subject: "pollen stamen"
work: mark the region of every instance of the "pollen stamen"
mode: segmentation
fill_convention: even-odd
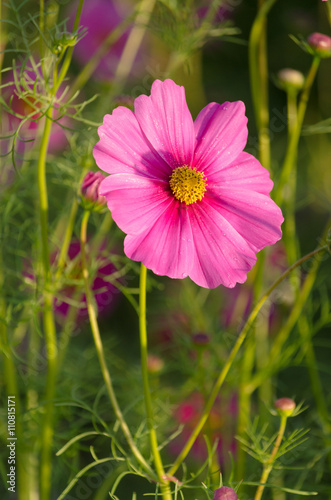
[[[201,201],[206,191],[206,180],[204,173],[197,171],[195,167],[182,166],[175,169],[170,178],[169,185],[176,199],[188,205],[192,204],[199,200]]]

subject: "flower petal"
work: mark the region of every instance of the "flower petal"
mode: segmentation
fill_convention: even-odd
[[[186,104],[184,87],[178,86],[171,80],[166,80],[163,82],[156,80],[151,87],[151,96],[141,95],[135,101],[135,114],[140,125],[144,133],[152,145],[161,157],[173,168],[185,165],[191,165],[194,148],[194,127],[192,117]]]
[[[234,102],[226,102],[221,105],[214,103],[208,104],[199,114],[194,123],[196,139],[194,162],[193,166],[204,172],[208,179],[211,164],[217,161],[223,168],[233,162],[243,150],[247,141],[247,119],[245,115],[245,105],[240,101]]]
[[[273,187],[273,183],[270,178],[269,173],[260,163],[255,157],[247,153],[244,152],[239,155],[237,159],[228,166],[219,168],[219,162],[213,164],[208,176],[208,186],[211,187],[217,185],[223,188],[235,189],[239,188],[253,190],[260,193],[269,194]]]
[[[194,241],[195,255],[194,264],[189,275],[192,280],[202,287],[210,288],[214,288],[221,284],[231,288],[237,284],[246,281],[248,271],[252,268],[256,261],[256,257],[255,253],[248,244],[222,215],[219,211],[212,206],[206,199],[201,202],[194,205],[194,209],[189,212]]]
[[[103,123],[98,130],[100,140],[94,148],[93,153],[96,162],[99,168],[110,174],[121,173],[143,173],[151,177],[168,179],[171,174],[171,169],[156,152],[146,139],[140,128],[134,113],[127,108],[123,107],[118,107],[113,111],[112,115],[105,115]]]
[[[248,243],[255,252],[259,251],[267,245],[273,244],[283,236],[280,227],[284,219],[280,209],[268,195],[263,194],[253,191],[247,189],[226,187],[221,186],[217,189],[211,189],[208,193],[208,203],[218,211],[231,225]]]
[[[124,249],[127,256],[136,261],[140,261],[148,268],[158,275],[166,275],[172,278],[184,278],[188,276],[192,267],[194,259],[193,238],[187,209],[181,207],[179,202],[173,199],[166,209],[155,221],[148,231],[146,227],[140,234],[136,235],[129,234],[125,239],[124,244]]]
[[[139,175],[127,174],[114,174],[106,178],[100,185],[99,194],[106,197],[108,207],[112,214],[113,219],[123,232],[133,234],[137,234],[151,227],[155,221],[168,207],[173,202],[173,197],[170,193],[168,183]]]

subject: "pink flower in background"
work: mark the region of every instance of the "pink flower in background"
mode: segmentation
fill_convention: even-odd
[[[69,310],[71,304],[76,303],[78,308],[77,321],[81,321],[88,318],[85,293],[82,292],[83,289],[80,250],[80,242],[77,240],[71,242],[68,252],[68,261],[66,270],[67,280],[72,283],[65,286],[59,293],[54,303],[55,311],[58,316],[63,319],[67,317]],[[99,315],[105,315],[112,311],[120,296],[117,288],[110,282],[113,273],[117,271],[116,267],[110,259],[106,257],[99,251],[94,258],[94,263],[97,259],[98,264],[91,287]],[[54,260],[57,256],[53,256]]]
[[[127,235],[124,244],[125,253],[132,260],[139,261],[159,275],[166,275],[172,278],[184,278],[188,276],[199,285],[208,288],[214,288],[221,284],[231,287],[246,280],[248,272],[256,262],[256,253],[266,246],[274,243],[281,238],[282,212],[268,195],[273,186],[268,173],[252,155],[243,152],[247,139],[247,121],[244,104],[240,101],[222,104],[210,103],[202,110],[194,122],[186,104],[184,88],[177,85],[171,80],[157,81],[152,85],[151,96],[140,95],[135,101],[135,113],[124,107],[117,107],[111,115],[105,115],[103,124],[99,129],[100,140],[94,148],[94,157],[98,166],[110,175],[100,185],[100,194],[105,196],[114,220]]]
[[[203,429],[197,438],[192,448],[191,454],[191,458],[201,463],[207,458],[208,452],[205,440],[203,435],[207,435],[213,445],[217,440],[217,448],[216,450],[218,462],[223,465],[228,459],[230,451],[234,456],[236,452],[236,443],[234,438],[235,432],[236,419],[238,411],[237,404],[237,396],[233,395],[227,400],[218,398],[215,403],[211,411],[207,421]],[[183,426],[183,430],[178,437],[171,441],[169,448],[172,454],[177,455],[181,451],[199,420],[205,404],[206,403],[201,393],[194,393],[185,401],[180,404],[175,411],[174,416],[177,424]]]
[[[39,72],[27,66],[24,70],[17,68],[4,78],[5,85],[3,91],[3,98],[14,113],[5,110],[3,114],[2,131],[2,135],[9,135],[15,132],[25,117],[30,117],[21,125],[15,147],[15,151],[21,155],[33,146],[39,130],[42,129],[45,120],[44,116],[47,106],[45,91],[43,85],[43,78]],[[65,116],[61,117],[56,109],[49,144],[48,151],[54,154],[68,145],[65,130],[61,127],[67,127],[71,124],[69,118]],[[3,149],[7,148],[2,154],[8,152],[11,147],[11,141],[7,140]],[[57,94],[61,96],[64,90],[62,87]],[[18,89],[15,83],[15,79],[19,82]]]
[[[238,500],[238,497],[236,493],[232,488],[223,486],[223,487],[216,489],[214,492],[213,500]]]
[[[217,10],[213,9],[213,16],[211,20],[212,24],[216,25],[220,23],[224,23],[226,21],[230,18],[234,8],[230,2],[223,1],[221,6]],[[198,26],[203,22],[211,6],[209,1],[206,1],[199,9],[198,7],[197,13],[199,21]]]
[[[125,1],[120,2],[113,0],[88,0],[83,6],[80,21],[81,28],[86,29],[86,33],[82,39],[78,42],[74,49],[73,56],[81,65],[85,65],[94,55],[96,51],[113,30],[127,17],[129,10],[129,6],[125,5]],[[107,53],[101,60],[94,73],[94,77],[102,79],[108,79],[114,76],[115,69],[120,58],[128,36],[125,32],[110,48]],[[72,29],[73,23],[77,8],[77,3],[74,7],[70,9],[69,18],[70,16],[69,28]]]
[[[54,305],[54,310],[57,320],[61,323],[67,321],[69,312],[71,308],[76,309],[76,314],[75,318],[78,324],[88,319],[88,313],[84,288],[82,272],[80,240],[72,240],[69,246],[66,262],[61,274],[62,282],[55,294]],[[105,245],[103,244],[93,253],[88,243],[86,249],[86,253],[89,263],[89,271],[91,278],[90,284],[97,310],[98,316],[106,316],[112,312],[120,299],[121,295],[114,283],[125,283],[125,278],[115,277],[114,273],[118,273],[118,269],[109,256],[109,252],[105,253]],[[25,262],[23,274],[27,284],[36,289],[36,276],[32,267],[32,261]],[[51,253],[51,265],[56,266],[59,255],[58,251]]]

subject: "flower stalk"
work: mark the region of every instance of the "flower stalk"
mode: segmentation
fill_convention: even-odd
[[[131,31],[122,53],[121,58],[117,66],[117,67],[114,79],[116,83],[121,83],[125,81],[129,74],[141,44],[156,2],[156,0],[141,0],[141,1],[138,7],[134,25]]]
[[[60,85],[64,79],[66,75],[70,65],[73,51],[74,50],[74,46],[73,46],[68,47],[68,48],[62,65],[58,79],[57,84],[55,88],[55,92],[57,91]],[[79,0],[79,3],[77,9],[73,27],[73,32],[75,32],[78,28],[84,1],[85,0]]]
[[[148,378],[147,349],[146,307],[146,292],[147,270],[145,266],[141,263],[140,279],[139,312],[140,349],[141,351],[141,363],[143,384],[143,388],[147,421],[149,433],[151,450],[154,460],[156,470],[161,490],[163,500],[172,500],[170,489],[169,481],[165,479],[165,474],[161,458],[158,447],[156,432],[154,425],[154,421],[151,397]]]
[[[54,412],[53,402],[55,394],[56,379],[57,371],[57,347],[56,330],[53,309],[53,295],[49,290],[52,278],[50,270],[50,260],[48,240],[48,199],[46,175],[46,162],[48,146],[52,127],[52,118],[53,112],[51,107],[47,112],[45,118],[45,123],[40,146],[37,168],[40,218],[42,262],[43,272],[43,296],[44,300],[43,317],[43,322],[48,363],[47,372],[45,397],[46,401],[41,434],[41,457],[39,483],[41,500],[48,500],[50,495],[51,485],[52,456],[51,452],[54,432],[53,426]],[[68,56],[69,50],[61,70],[60,75],[58,75],[58,61],[55,62],[53,76],[53,84],[50,95],[53,98],[63,79],[69,66],[72,51]],[[77,30],[83,1],[84,0],[80,0],[75,20],[75,25]]]
[[[22,411],[20,397],[17,380],[17,371],[15,365],[8,335],[7,325],[5,321],[0,321],[0,348],[2,352],[3,362],[3,367],[4,379],[6,387],[7,396],[14,397],[16,413],[16,435],[18,439],[17,443],[19,448],[19,452],[17,455],[17,473],[18,482],[17,487],[20,498],[28,494],[27,500],[29,500],[30,491],[29,476],[26,467],[26,457],[24,439],[22,424]],[[6,318],[6,313],[7,305],[5,299],[0,297],[0,318]],[[1,271],[3,262],[1,252],[0,255],[0,287],[4,287],[4,278]]]
[[[74,96],[86,83],[93,74],[101,60],[107,53],[112,45],[118,40],[130,23],[131,19],[126,17],[114,30],[113,29],[105,39],[100,46],[93,55],[93,56],[83,68],[77,76],[70,88],[69,93],[70,97]]]
[[[51,281],[48,238],[48,200],[46,176],[46,159],[48,146],[52,123],[51,117],[47,114],[45,120],[45,125],[41,141],[40,150],[38,161],[38,184],[41,236],[42,256],[44,296],[43,321],[48,363],[45,398],[46,402],[41,434],[41,443],[42,449],[41,454],[40,477],[40,496],[41,500],[48,500],[50,492],[51,482],[51,450],[53,438],[53,401],[55,393],[55,385],[57,369],[57,348],[56,331],[53,310],[53,295],[49,290],[49,286]]]
[[[139,451],[135,444],[129,429],[121,411],[114,391],[110,374],[107,365],[97,319],[96,311],[93,303],[93,299],[89,284],[89,274],[87,266],[86,253],[87,228],[90,212],[88,211],[84,211],[81,227],[80,241],[81,245],[82,272],[84,283],[87,308],[90,322],[91,329],[99,361],[104,381],[106,386],[107,392],[115,414],[119,422],[120,426],[134,456],[150,477],[155,479],[155,475],[153,471]]]
[[[297,150],[304,118],[310,93],[311,88],[315,79],[320,62],[320,57],[316,55],[313,60],[310,70],[307,76],[299,102],[296,123],[289,138],[289,141],[279,182],[275,192],[275,201],[278,205],[284,200],[284,189],[289,179],[296,160]]]
[[[282,414],[281,417],[280,425],[279,429],[274,446],[268,460],[264,465],[262,474],[260,479],[260,483],[261,483],[258,487],[255,495],[254,500],[260,500],[262,496],[264,489],[271,471],[276,460],[278,451],[282,441],[286,427],[287,420],[288,416],[286,414]]]
[[[269,124],[268,99],[267,83],[268,79],[266,44],[266,18],[271,8],[275,4],[276,0],[267,0],[265,1],[260,1],[260,7],[252,27],[249,40],[249,63],[250,71],[251,89],[259,139],[259,153],[262,165],[270,171],[270,149]]]

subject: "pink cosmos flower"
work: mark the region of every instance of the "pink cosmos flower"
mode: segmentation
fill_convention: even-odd
[[[268,173],[252,155],[243,152],[247,139],[247,121],[244,104],[240,101],[222,104],[210,103],[199,114],[194,122],[186,104],[184,88],[177,85],[171,80],[157,81],[153,84],[150,96],[140,95],[135,101],[135,113],[124,107],[115,108],[112,115],[105,115],[103,124],[99,129],[100,140],[94,148],[94,157],[98,166],[110,175],[100,184],[100,194],[106,197],[108,206],[117,225],[127,234],[124,244],[125,253],[132,260],[139,261],[159,275],[166,275],[172,278],[184,278],[188,276],[201,287],[214,288],[221,284],[231,287],[246,280],[247,273],[256,262],[256,253],[267,245],[272,244],[281,238],[282,212],[268,195],[273,185]]]

